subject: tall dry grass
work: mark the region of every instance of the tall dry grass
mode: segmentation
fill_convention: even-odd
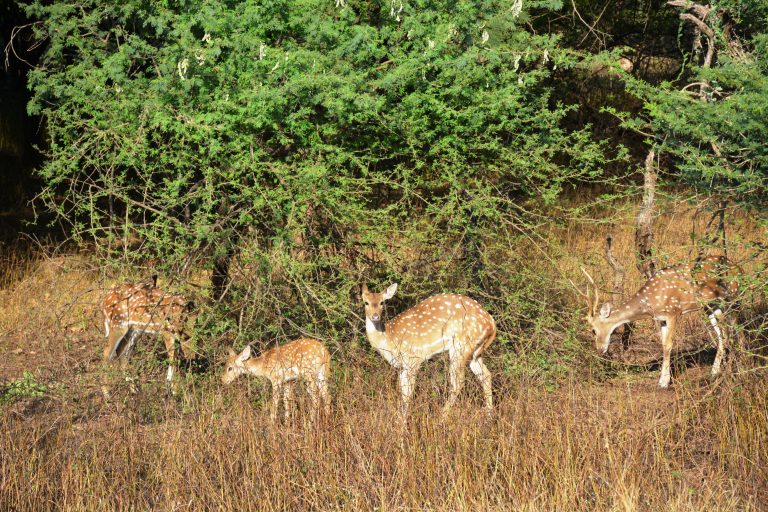
[[[399,425],[393,377],[386,371],[365,371],[343,368],[335,381],[348,383],[335,389],[333,413],[316,427],[307,423],[307,411],[300,412],[290,423],[270,424],[265,408],[253,403],[260,393],[249,396],[247,385],[223,390],[211,382],[192,392],[190,408],[171,400],[151,415],[107,414],[109,404],[85,417],[77,407],[66,406],[33,419],[11,414],[0,418],[0,500],[6,510],[632,510],[761,510],[768,501],[768,398],[764,392],[764,379],[749,379],[712,388],[693,383],[666,394],[655,390],[652,383],[600,385],[574,381],[553,393],[512,382],[497,392],[496,417],[486,420],[476,399],[466,397],[444,422],[428,388],[422,385],[406,429]],[[480,394],[477,385],[469,385],[471,396]],[[127,410],[141,407],[127,403]]]

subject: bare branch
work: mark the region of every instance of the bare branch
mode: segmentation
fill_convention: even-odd
[[[708,26],[701,20],[695,16],[691,14],[687,13],[681,13],[679,16],[681,20],[685,21],[689,21],[692,23],[711,40],[714,39],[715,35],[713,29]]]
[[[580,46],[586,38],[591,34],[594,34],[596,39],[599,41],[602,47],[605,47],[605,39],[609,34],[596,29],[596,26],[600,20],[608,6],[609,6],[611,2],[607,3],[603,10],[591,26],[581,15],[576,7],[575,1],[572,0],[572,5],[573,11],[582,23],[587,27],[588,31],[579,43]]]
[[[667,5],[684,9],[689,10],[693,12],[702,20],[706,19],[711,11],[711,7],[702,5],[692,2],[688,0],[668,0]]]
[[[36,68],[36,66],[30,62],[24,59],[18,54],[14,45],[14,41],[24,29],[28,28],[37,24],[41,24],[43,22],[35,22],[24,25],[13,27],[11,33],[9,40],[4,50],[5,60],[5,69],[7,70],[10,65],[9,55],[12,53],[18,60],[26,64],[31,68]],[[32,47],[27,50],[33,49]]]

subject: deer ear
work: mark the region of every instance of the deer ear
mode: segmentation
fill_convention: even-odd
[[[384,293],[383,299],[386,300],[390,299],[395,295],[398,285],[397,283],[394,283],[388,287]]]
[[[238,356],[236,361],[239,363],[242,363],[249,359],[251,355],[251,348],[248,344]]]
[[[238,354],[231,348],[229,348],[228,351],[228,355],[231,356],[235,356]]]
[[[610,303],[604,303],[601,308],[600,311],[600,315],[601,319],[606,319],[610,316],[612,308]]]
[[[368,284],[363,284],[361,288],[361,296],[364,296],[369,293],[369,291],[367,285]]]

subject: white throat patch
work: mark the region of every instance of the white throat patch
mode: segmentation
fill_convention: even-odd
[[[368,333],[372,333],[383,332],[383,330],[381,330],[377,329],[376,325],[373,321],[366,317],[366,330]]]

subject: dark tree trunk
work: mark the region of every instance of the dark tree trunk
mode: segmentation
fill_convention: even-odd
[[[211,278],[211,282],[213,298],[215,301],[220,302],[224,299],[229,283],[230,277],[229,272],[232,256],[234,255],[233,244],[230,243],[225,254],[215,258]]]
[[[485,290],[483,282],[484,267],[480,245],[480,235],[483,222],[481,216],[475,211],[471,211],[469,218],[469,228],[463,239],[463,249],[464,255],[469,265],[471,280],[472,285],[480,290]],[[465,192],[465,197],[469,198],[469,194]]]
[[[241,237],[241,232],[233,228],[231,236],[227,239],[223,254],[219,254],[214,258],[211,279],[211,287],[213,300],[220,302],[224,300],[230,281],[230,269],[232,258],[235,253],[235,249]],[[219,206],[218,211],[220,218],[223,218],[230,214],[230,201],[225,197]]]

